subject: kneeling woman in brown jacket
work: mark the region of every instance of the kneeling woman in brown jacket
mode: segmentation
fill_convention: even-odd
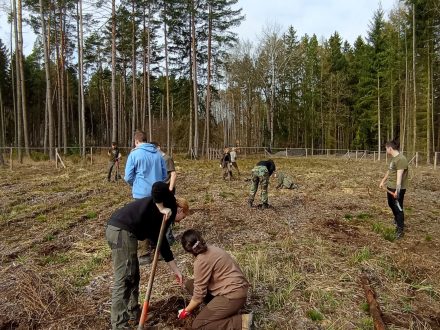
[[[184,249],[195,256],[194,267],[194,280],[187,280],[185,284],[186,289],[192,294],[191,301],[185,309],[179,310],[178,315],[178,319],[183,319],[190,315],[198,305],[203,302],[207,303],[206,307],[199,313],[192,324],[193,329],[219,330],[226,329],[249,330],[252,322],[252,314],[247,314],[239,315],[238,312],[245,304],[247,296],[249,284],[238,265],[230,255],[220,248],[211,245],[207,245],[199,232],[191,229],[184,232],[181,239],[181,242]]]

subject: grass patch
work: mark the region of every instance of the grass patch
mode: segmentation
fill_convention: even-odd
[[[99,255],[94,255],[91,259],[86,262],[78,269],[74,275],[75,276],[74,285],[77,287],[84,287],[90,282],[91,274],[96,268],[100,267],[104,259],[104,257]]]
[[[62,264],[66,264],[70,259],[67,255],[63,254],[53,254],[55,255],[51,255],[44,257],[43,261],[43,265],[51,265],[58,264],[58,265]]]
[[[366,302],[365,302],[360,305],[360,309],[366,313],[369,313],[369,304]]]
[[[86,216],[87,219],[93,219],[97,217],[97,212],[93,211],[91,211],[87,213]]]
[[[324,318],[323,314],[321,314],[318,310],[315,309],[307,311],[307,317],[311,319],[313,321],[322,321]]]
[[[47,216],[43,214],[40,214],[36,216],[35,220],[39,222],[43,223],[47,221]]]
[[[348,221],[353,219],[353,215],[349,214],[345,214],[344,217],[345,220],[349,220]]]
[[[352,264],[358,264],[363,262],[363,261],[371,259],[372,255],[372,254],[371,250],[367,247],[363,247],[362,249],[356,251],[351,258]]]
[[[372,318],[370,317],[366,318],[364,318],[360,321],[358,329],[361,330],[370,330],[374,328],[374,323]]]
[[[56,238],[55,235],[54,235],[51,233],[47,234],[46,234],[43,239],[45,242],[52,241]]]
[[[426,235],[425,238],[426,243],[427,242],[431,242],[432,240],[432,236],[430,235]]]
[[[372,229],[375,233],[379,234],[386,240],[392,242],[396,240],[395,229],[392,227],[386,226],[380,223],[375,222],[375,223],[372,224]]]
[[[373,218],[371,217],[373,216],[367,213],[362,213],[364,212],[360,213],[357,216],[358,219],[361,220],[365,220]]]

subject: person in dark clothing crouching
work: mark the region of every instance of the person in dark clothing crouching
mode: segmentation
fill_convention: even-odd
[[[106,238],[111,249],[114,274],[114,284],[112,294],[111,321],[113,330],[130,328],[130,323],[138,322],[141,312],[140,305],[138,304],[140,275],[139,270],[139,264],[137,255],[138,241],[148,239],[157,244],[160,228],[165,215],[167,220],[166,227],[173,221],[178,222],[187,216],[189,209],[187,201],[183,199],[177,198],[168,190],[168,185],[162,182],[155,182],[152,187],[152,196],[136,200],[128,204],[115,212],[107,223]],[[178,268],[167,240],[164,239],[159,251],[170,268],[182,284],[182,274]]]

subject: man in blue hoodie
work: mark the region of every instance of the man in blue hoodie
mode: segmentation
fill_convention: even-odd
[[[154,183],[158,181],[164,181],[167,177],[167,171],[166,164],[161,154],[154,145],[146,142],[146,134],[142,131],[136,131],[135,136],[134,134],[135,147],[128,156],[125,168],[125,175],[124,179],[132,188],[133,199],[139,199],[151,196],[151,190]]]

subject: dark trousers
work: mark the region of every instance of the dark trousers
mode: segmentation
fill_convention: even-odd
[[[393,196],[393,195],[388,192],[387,191],[387,196],[388,204],[391,209],[393,213],[395,222],[397,227],[400,231],[404,229],[404,216],[403,205],[405,192],[406,190],[401,188],[399,196],[398,201],[402,210],[399,210],[398,206],[397,205],[396,200]],[[395,190],[397,189],[387,188],[389,191],[393,192],[397,191]]]
[[[140,313],[140,307],[138,303],[139,293],[139,283],[140,279],[139,266],[137,255],[138,242],[136,237],[128,231],[109,225],[106,230],[106,238],[112,252],[112,259],[114,275],[114,280],[112,294],[111,317],[112,330],[122,329],[127,326],[127,322],[131,319],[137,319]]]
[[[235,299],[230,299],[223,296],[213,296],[208,293],[204,301],[207,304],[197,316],[192,324],[192,329],[209,330],[242,330],[242,316],[238,312],[244,305],[247,297]],[[194,280],[186,280],[185,286],[189,293],[193,295],[194,285]]]

